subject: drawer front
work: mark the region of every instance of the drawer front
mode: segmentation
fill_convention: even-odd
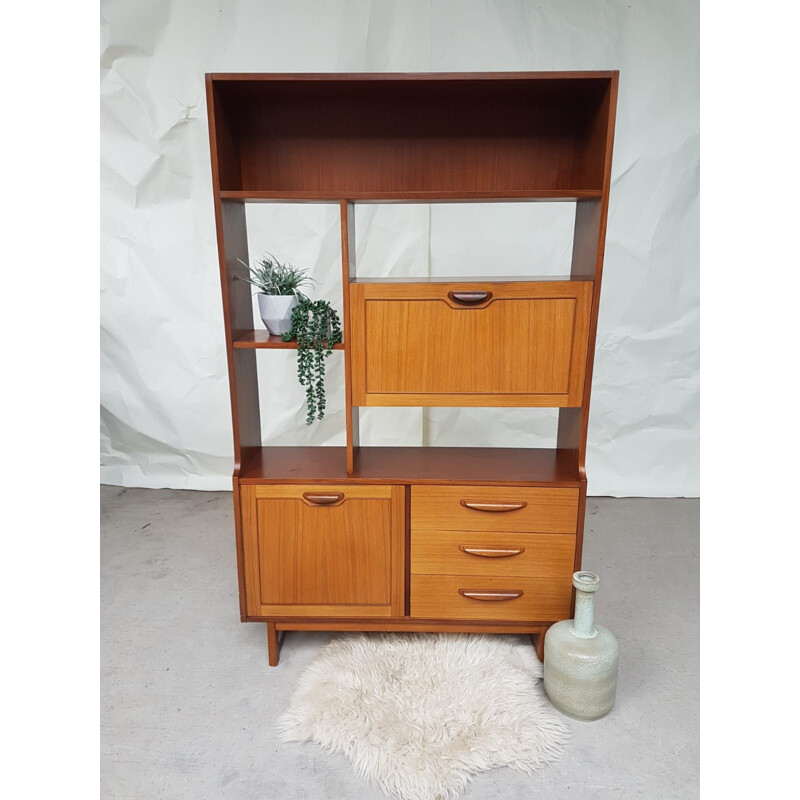
[[[568,488],[536,488],[459,486],[413,486],[411,492],[411,526],[413,531],[470,531],[562,533],[577,533],[579,490]]]
[[[353,401],[355,405],[464,406],[580,406],[582,398],[592,290],[591,282],[457,283],[355,284],[351,285],[351,309],[353,336]]]
[[[389,616],[403,611],[404,488],[388,486],[259,485],[242,487],[242,512],[247,604],[250,616]]]
[[[479,576],[559,577],[569,582],[574,570],[576,536],[560,534],[525,534],[448,531],[439,532],[413,531],[411,539],[411,572],[415,574],[441,574]]]
[[[571,581],[560,578],[538,578],[432,575],[411,575],[411,616],[417,618],[442,619],[470,619],[508,621],[554,621],[569,618],[572,586]]]

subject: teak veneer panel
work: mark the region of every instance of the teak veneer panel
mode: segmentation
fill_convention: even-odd
[[[353,401],[354,405],[431,406],[580,406],[582,395],[592,290],[592,282],[570,281],[560,282],[475,283],[355,283],[350,288]],[[463,292],[485,294],[488,300],[474,305],[462,305],[452,298]]]
[[[411,531],[474,531],[564,533],[574,534],[577,528],[580,493],[578,489],[552,488],[452,486],[413,486],[411,490]]]
[[[558,577],[567,580],[574,572],[575,536],[559,534],[547,534],[447,531],[416,531],[411,533],[411,572],[415,574],[441,574],[483,576]]]
[[[243,487],[244,531],[248,612],[253,615],[293,615],[389,616],[402,612],[404,575],[404,491],[402,487],[380,486],[328,486],[310,485]],[[331,504],[317,505],[313,498],[325,499],[339,497]]]
[[[411,616],[448,619],[513,620],[521,621],[534,620],[559,620],[569,617],[572,589],[571,581],[561,577],[538,578],[435,575],[411,575]],[[463,596],[460,591],[500,595],[504,594],[521,593],[518,598],[501,600],[478,600]]]

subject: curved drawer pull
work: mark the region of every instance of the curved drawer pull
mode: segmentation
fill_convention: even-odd
[[[470,306],[480,304],[491,299],[493,293],[489,291],[450,291],[447,296],[450,300],[461,305]]]
[[[523,590],[499,590],[495,591],[487,590],[468,590],[463,588],[458,590],[460,595],[469,599],[484,601],[503,601],[515,599],[523,596]]]
[[[519,510],[527,506],[527,502],[524,501],[508,503],[489,503],[473,502],[461,500],[461,505],[467,508],[475,510],[491,512],[505,512]]]
[[[303,499],[309,503],[314,505],[323,506],[334,505],[341,501],[344,497],[344,493],[313,493],[307,492],[303,494]]]
[[[470,547],[463,545],[459,545],[459,550],[467,554],[483,557],[496,558],[501,558],[519,555],[525,552],[525,547],[511,548],[475,547]]]

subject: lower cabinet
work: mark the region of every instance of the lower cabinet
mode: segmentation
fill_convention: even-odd
[[[564,488],[449,486],[411,486],[409,517],[406,521],[406,485],[242,485],[241,498],[245,593],[248,617],[266,618],[368,619],[399,618],[442,621],[551,622],[569,617],[577,541],[578,489]]]
[[[262,485],[241,487],[246,602],[249,616],[296,617],[383,617],[403,615],[405,544],[404,506],[405,489],[401,486],[316,485]]]

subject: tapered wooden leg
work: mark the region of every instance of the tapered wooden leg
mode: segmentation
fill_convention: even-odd
[[[281,645],[286,631],[277,632],[275,623],[267,622],[268,661],[270,666],[277,666],[279,662],[279,656]]]

